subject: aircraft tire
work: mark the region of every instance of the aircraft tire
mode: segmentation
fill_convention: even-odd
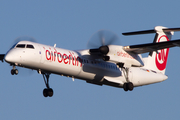
[[[43,95],[44,97],[48,97],[48,89],[45,88],[43,91]]]
[[[51,97],[53,96],[53,90],[54,89],[50,88],[48,90],[48,96]]]
[[[132,82],[128,82],[130,83],[127,83],[128,90],[131,91],[133,90],[134,86]]]
[[[49,97],[47,96],[52,97],[53,95],[53,89],[51,88],[47,89],[46,87],[43,91],[43,96],[45,97]]]
[[[16,75],[18,74],[18,70],[16,68],[14,71],[15,76]]]
[[[18,70],[16,69],[12,69],[11,72],[12,75],[17,75],[18,74]]]
[[[13,68],[11,71],[11,75],[14,75],[15,74]]]
[[[124,83],[123,87],[124,91],[128,91],[128,87],[127,83]]]

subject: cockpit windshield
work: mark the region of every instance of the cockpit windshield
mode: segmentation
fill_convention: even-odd
[[[25,48],[25,44],[19,44],[15,47],[18,48]]]
[[[15,48],[27,48],[34,49],[34,46],[30,44],[25,45],[27,44],[17,44]]]
[[[34,46],[29,44],[27,44],[26,48],[30,48],[34,49]]]

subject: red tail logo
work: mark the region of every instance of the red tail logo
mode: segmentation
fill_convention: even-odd
[[[166,68],[167,58],[168,58],[169,48],[165,49],[163,49],[159,51],[158,50],[159,54],[156,54],[155,61],[157,68],[162,71],[163,70]],[[168,37],[166,35],[162,35],[158,40],[158,42],[162,41],[160,42],[165,41],[169,41]]]

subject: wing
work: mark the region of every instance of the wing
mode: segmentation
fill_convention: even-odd
[[[5,54],[0,54],[0,61],[2,61],[3,63],[4,59]]]
[[[180,40],[174,40],[170,41],[166,41],[164,42],[154,43],[143,44],[128,46],[124,46],[124,47],[123,49],[128,52],[131,52],[136,54],[140,54],[149,52],[156,51],[162,49],[173,47],[178,46],[180,46]]]

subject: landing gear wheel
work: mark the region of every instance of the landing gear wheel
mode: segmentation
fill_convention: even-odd
[[[132,91],[134,87],[134,86],[132,82],[127,82],[129,83],[124,83],[123,87],[124,91],[129,91],[127,90]]]
[[[127,83],[127,84],[129,91],[132,91],[134,87],[133,83],[131,82]]]
[[[51,88],[47,89],[46,87],[43,91],[44,98],[45,97],[49,97],[47,96],[52,97],[53,95],[53,89]]]
[[[43,93],[44,97],[48,97],[48,89],[45,88],[43,91]]]
[[[13,75],[15,74],[13,68],[11,71],[12,76]]]
[[[124,91],[128,91],[128,88],[127,83],[124,83],[123,87]]]
[[[18,74],[18,70],[16,68],[14,71],[15,76],[16,75]]]
[[[50,88],[49,87],[48,92],[49,97],[52,97],[53,95],[53,90],[54,89]]]
[[[15,75],[13,74],[17,75],[18,74],[18,70],[17,69],[12,69],[11,72],[12,75]]]
[[[41,74],[43,75],[44,80],[46,87],[43,91],[44,98],[45,97],[49,97],[47,96],[52,97],[53,96],[53,92],[54,93],[52,88],[50,88],[49,83],[49,78],[50,74],[46,73]]]

